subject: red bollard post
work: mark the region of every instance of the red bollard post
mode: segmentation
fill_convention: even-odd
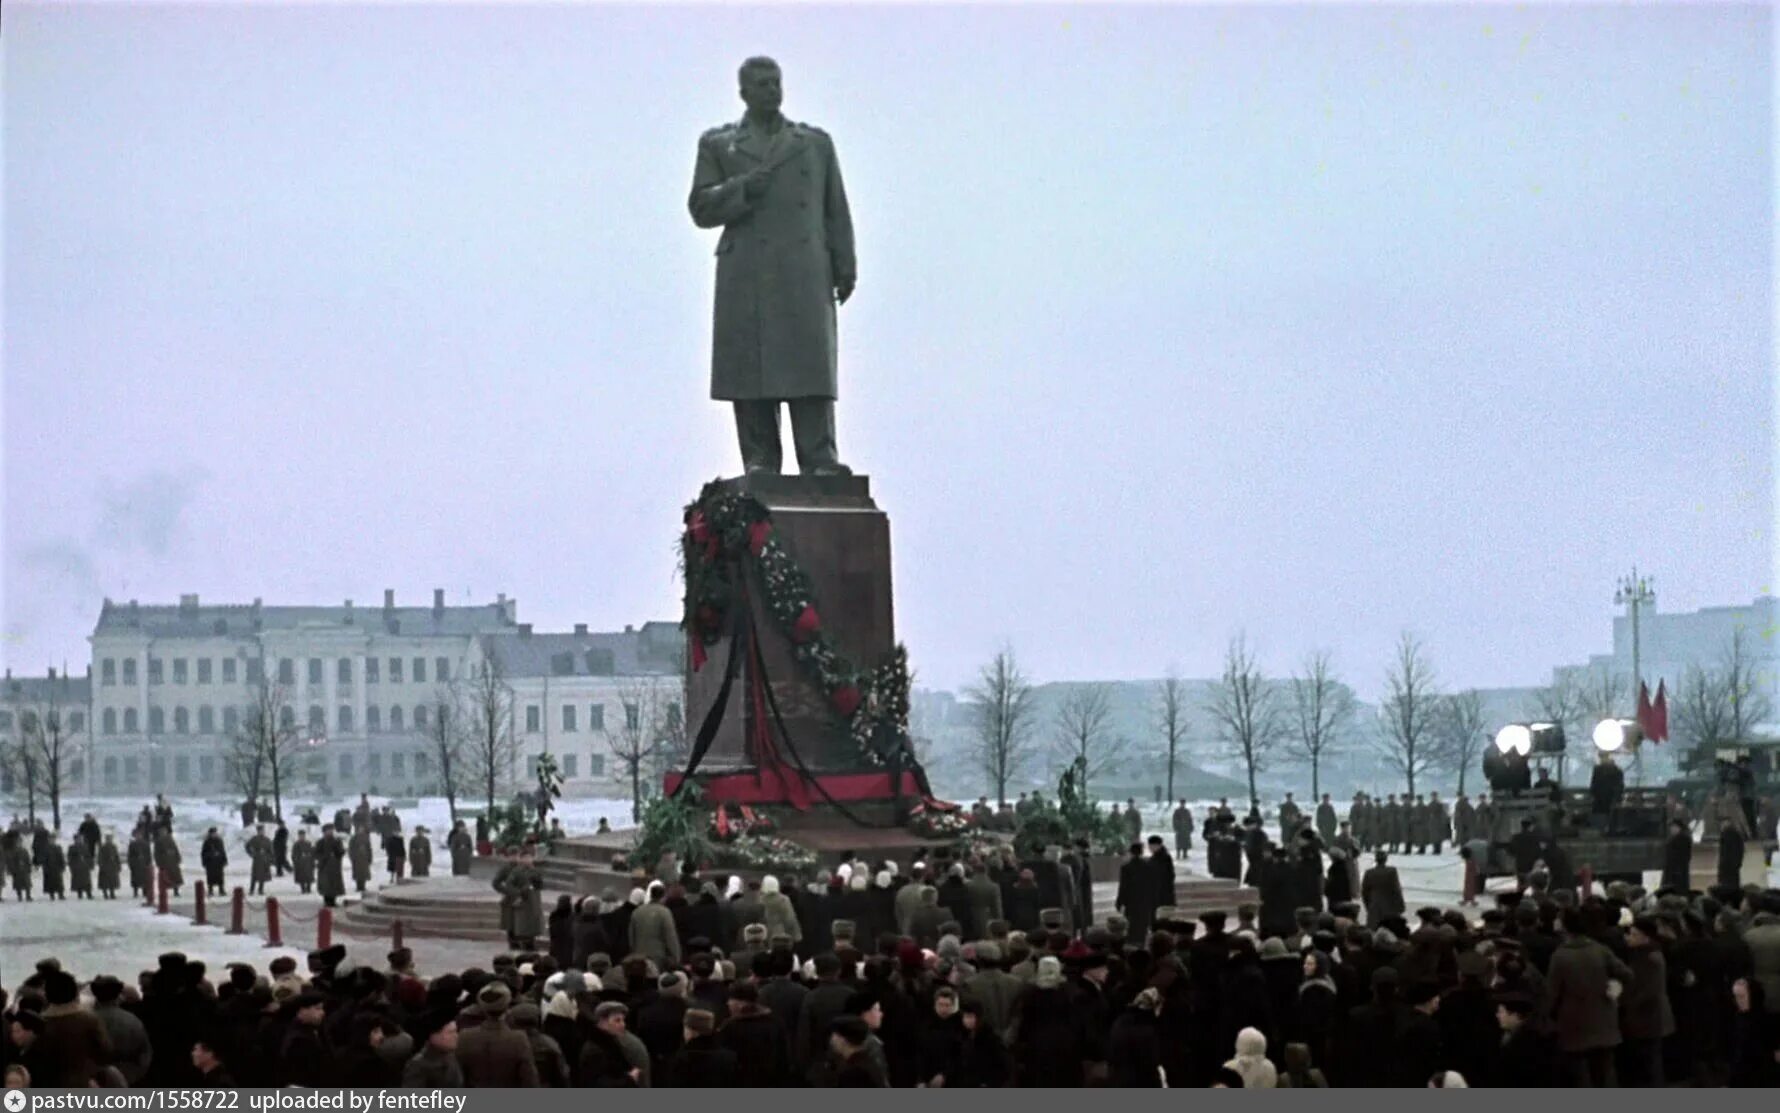
[[[207,922],[206,895],[206,884],[201,881],[194,884],[194,925],[199,926],[205,926]]]
[[[281,928],[279,914],[279,904],[276,897],[268,897],[266,903],[268,930],[266,947],[282,947]]]
[[[164,915],[169,914],[169,885],[166,871],[162,869],[159,873],[159,893],[157,909],[157,914]]]
[[[240,887],[236,887],[233,891],[231,905],[231,925],[227,934],[236,935],[245,934],[245,891]]]
[[[317,919],[317,935],[316,950],[324,950],[332,945],[333,909],[324,906],[319,911]]]
[[[1592,891],[1593,873],[1591,865],[1585,864],[1578,869],[1578,900],[1586,900]]]
[[[392,932],[394,949],[401,949],[404,945],[404,922],[399,918],[394,920]]]

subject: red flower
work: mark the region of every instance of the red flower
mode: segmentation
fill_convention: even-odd
[[[856,685],[846,684],[834,690],[830,697],[833,707],[843,717],[851,717],[861,702],[861,694]]]
[[[813,606],[806,606],[795,621],[793,625],[792,636],[794,641],[800,644],[807,643],[820,631],[820,619]]]
[[[752,524],[749,528],[748,542],[750,551],[756,558],[760,555],[772,533],[773,529],[770,520],[762,519]]]

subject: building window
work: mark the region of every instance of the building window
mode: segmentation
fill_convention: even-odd
[[[198,721],[200,734],[209,735],[215,733],[215,724],[214,709],[209,706],[203,706],[199,708]]]
[[[605,729],[603,704],[591,704],[589,710],[589,731],[601,731]]]
[[[381,710],[377,705],[373,704],[366,707],[366,733],[379,733],[381,729]]]
[[[319,705],[311,705],[308,712],[308,726],[312,735],[318,736],[324,733],[326,729],[324,709]]]
[[[354,765],[351,753],[343,753],[339,756],[338,765],[339,776],[344,780],[349,780],[353,777]]]
[[[148,778],[156,784],[159,784],[167,779],[167,759],[163,757],[150,757],[148,761]]]
[[[593,777],[600,777],[605,775],[605,755],[598,753],[591,753],[589,757],[589,769],[588,776]]]
[[[160,734],[165,732],[165,723],[163,710],[159,707],[152,707],[149,711],[149,733],[154,734]]]
[[[105,757],[103,764],[103,782],[108,787],[115,787],[117,783],[119,767],[118,759],[114,757]]]
[[[321,658],[310,658],[307,664],[307,683],[311,686],[320,686],[323,682],[323,663]]]
[[[107,658],[102,661],[102,685],[109,686],[116,684],[116,660],[111,658]]]
[[[237,672],[235,658],[230,657],[223,660],[222,680],[226,683],[235,683]],[[258,684],[261,679],[260,660],[250,658],[247,662],[247,682]]]
[[[136,658],[125,658],[122,663],[123,683],[127,685],[134,685],[137,681]]]
[[[12,729],[13,723],[13,714],[9,711],[0,711],[0,731],[8,731]]]
[[[236,733],[239,723],[238,710],[232,706],[224,708],[223,715],[223,725],[224,733],[232,736]]]
[[[631,703],[624,703],[626,730],[635,731],[639,729],[640,721],[640,714],[638,705]]]
[[[353,714],[352,707],[348,705],[341,705],[338,707],[337,720],[339,733],[346,734],[353,732]]]
[[[426,662],[424,657],[415,657],[412,661],[412,667],[411,676],[414,683],[424,683],[426,678],[425,675],[425,668]]]
[[[575,659],[573,654],[565,652],[552,655],[552,673],[557,676],[569,676],[574,675]]]
[[[212,661],[208,658],[198,658],[197,663],[197,683],[201,685],[207,685],[212,683]]]
[[[446,683],[450,677],[449,659],[445,657],[437,657],[434,662],[434,679],[436,683]]]
[[[181,735],[189,733],[190,722],[188,710],[183,706],[174,708],[174,732]]]
[[[541,709],[536,705],[528,705],[526,709],[526,731],[530,733],[538,733],[541,729]]]
[[[73,733],[79,733],[83,731],[85,727],[85,717],[83,712],[78,711],[70,712],[69,721],[69,730]]]
[[[175,779],[177,783],[184,784],[190,782],[190,758],[186,755],[177,755],[175,762]]]
[[[404,752],[397,751],[391,755],[391,775],[397,777],[406,777],[406,756]]]
[[[422,752],[418,752],[413,755],[414,774],[416,778],[423,778],[428,775],[429,763],[428,755]]]
[[[564,753],[562,757],[562,774],[565,779],[575,778],[578,774],[578,755],[573,753]]]
[[[367,776],[374,778],[380,776],[382,772],[381,753],[373,752],[367,756]]]
[[[19,719],[19,727],[21,731],[27,733],[35,731],[38,723],[38,718],[35,712],[29,711],[25,711],[20,714]]]
[[[339,658],[337,664],[337,682],[342,685],[350,685],[353,680],[352,660],[348,658]]]
[[[577,718],[575,705],[565,704],[561,707],[562,729],[564,733],[577,732]]]
[[[117,718],[116,709],[106,708],[102,714],[102,733],[106,735],[112,735],[116,733],[117,725]]]
[[[428,709],[426,705],[421,704],[414,707],[413,719],[413,723],[416,730],[425,730],[428,726]]]
[[[163,681],[162,659],[151,657],[148,661],[148,680],[151,685],[160,685]]]
[[[367,657],[364,662],[365,668],[365,683],[370,684],[380,683],[380,669],[381,659],[374,657]]]
[[[393,684],[399,684],[403,682],[402,658],[392,656],[388,661],[389,682]]]
[[[402,707],[398,706],[391,706],[389,726],[392,732],[401,732],[404,728],[404,719]]]
[[[289,730],[295,729],[296,725],[296,719],[294,708],[288,705],[284,705],[280,711],[280,724],[282,728]]]
[[[131,756],[124,759],[124,774],[127,781],[133,784],[138,780],[140,769],[139,758]]]
[[[295,676],[294,661],[289,658],[280,658],[278,669],[278,683],[289,686],[295,684]]]
[[[123,719],[123,728],[125,732],[133,734],[137,732],[139,728],[138,714],[136,708],[128,708],[124,710]]]
[[[173,676],[175,684],[184,685],[188,683],[188,673],[187,660],[183,658],[174,658],[173,663]]]
[[[199,757],[199,778],[201,783],[211,784],[214,780],[215,764],[213,756],[204,755]]]

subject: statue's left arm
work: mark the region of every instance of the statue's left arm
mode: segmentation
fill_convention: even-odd
[[[690,214],[699,228],[712,228],[734,224],[751,214],[753,206],[747,195],[746,175],[725,176],[722,166],[713,147],[712,133],[707,133],[699,143],[694,179],[688,203]]]
[[[832,139],[824,135],[824,151],[828,162],[824,206],[824,234],[829,253],[832,274],[838,300],[844,302],[854,289],[857,275],[853,228],[842,176]]]

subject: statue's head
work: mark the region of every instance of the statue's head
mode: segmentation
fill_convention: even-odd
[[[742,63],[738,75],[741,98],[751,111],[763,113],[778,112],[782,102],[782,78],[780,67],[772,58],[755,55]]]

